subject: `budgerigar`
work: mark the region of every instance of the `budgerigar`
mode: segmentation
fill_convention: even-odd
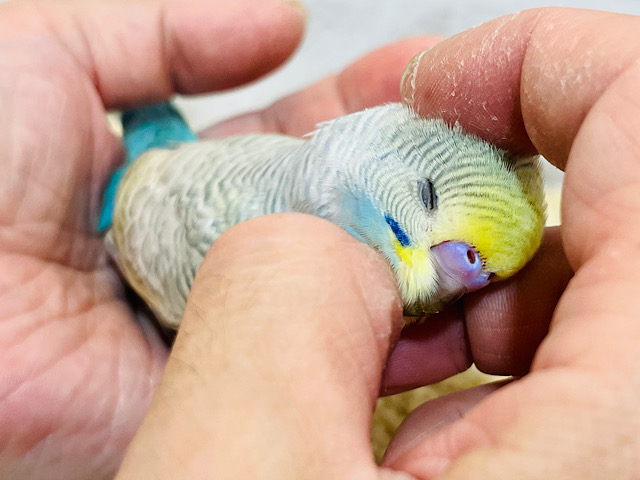
[[[422,119],[403,104],[389,104],[350,114],[322,124],[304,139],[272,134],[243,135],[219,140],[197,140],[172,105],[165,103],[123,113],[124,142],[130,159],[109,187],[100,228],[109,229],[105,242],[127,280],[166,325],[178,328],[191,284],[207,250],[225,230],[244,220],[271,213],[293,211],[312,214],[331,221],[384,256],[395,273],[406,315],[421,316],[436,312],[465,293],[516,273],[532,256],[540,244],[545,212],[540,166],[536,157],[515,157],[437,119]]]

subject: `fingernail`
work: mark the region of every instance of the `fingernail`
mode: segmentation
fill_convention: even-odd
[[[405,68],[400,83],[400,88],[403,102],[414,109],[415,107],[416,77],[420,63],[423,57],[430,49],[427,49],[414,56],[409,62]]]

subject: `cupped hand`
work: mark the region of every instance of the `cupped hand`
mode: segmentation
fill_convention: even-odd
[[[189,1],[37,2],[3,2],[0,6],[0,133],[2,174],[0,185],[0,479],[88,479],[111,478],[147,408],[169,352],[147,320],[127,303],[121,281],[107,260],[101,238],[94,233],[100,193],[109,174],[122,159],[121,144],[108,130],[104,110],[164,99],[175,92],[196,93],[235,86],[267,72],[289,57],[302,36],[304,16],[294,4],[273,0]]]
[[[133,442],[118,478],[269,478],[572,479],[635,478],[640,476],[640,353],[640,324],[637,320],[640,261],[637,182],[640,177],[637,86],[640,80],[639,18],[578,10],[542,9],[502,18],[441,42],[409,64],[401,89],[404,101],[425,116],[438,115],[504,147],[524,153],[538,151],[566,171],[562,228],[550,230],[537,257],[515,278],[469,296],[458,306],[399,338],[401,306],[387,267],[378,256],[332,225],[306,216],[284,215],[256,219],[231,229],[214,244],[197,276],[167,369],[147,416]],[[427,403],[408,419],[392,444],[381,469],[375,467],[368,442],[370,415],[378,392],[424,383],[466,367],[472,359],[486,372],[525,375],[504,386],[490,385]],[[307,98],[322,99],[322,83],[269,109],[214,128],[209,134],[261,129],[274,130],[289,113],[307,112]],[[373,65],[351,71],[362,76],[361,93]]]

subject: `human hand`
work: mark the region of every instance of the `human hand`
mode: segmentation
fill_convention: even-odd
[[[199,273],[163,380],[118,478],[426,478],[567,478],[637,478],[640,474],[640,357],[637,346],[640,336],[635,292],[640,284],[635,180],[639,177],[638,104],[635,93],[640,74],[637,18],[585,11],[544,9],[499,19],[440,43],[410,66],[401,88],[406,101],[424,115],[436,113],[500,145],[524,152],[539,151],[558,166],[567,167],[561,231],[550,230],[537,257],[515,278],[468,296],[461,305],[415,329],[395,347],[383,380],[383,368],[400,329],[400,304],[387,268],[377,256],[338,229],[315,218],[285,215],[257,219],[234,227],[216,242]],[[486,372],[528,374],[504,387],[484,386],[427,404],[410,417],[394,441],[380,471],[374,466],[368,443],[370,413],[379,390],[426,382],[449,370],[463,370],[473,358]],[[562,246],[575,273],[556,309],[556,301],[571,273],[563,258]],[[269,118],[269,112],[226,125],[241,130],[243,121]],[[295,96],[287,112],[296,112]],[[615,159],[615,168],[606,168],[608,159]]]
[[[121,142],[110,133],[105,120],[105,109],[165,99],[174,92],[195,93],[231,87],[255,78],[282,63],[297,46],[303,31],[303,15],[287,2],[263,0],[133,2],[116,0],[111,2],[3,2],[0,6],[0,126],[2,172],[0,191],[0,479],[86,479],[111,478],[143,416],[163,370],[168,350],[148,320],[127,302],[120,278],[108,263],[101,238],[94,233],[100,193],[110,172],[122,159]]]

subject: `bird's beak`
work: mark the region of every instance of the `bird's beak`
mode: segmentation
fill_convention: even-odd
[[[419,316],[437,313],[467,293],[482,288],[490,283],[492,274],[486,271],[478,253],[474,248],[464,243],[456,242],[445,242],[430,248],[431,256],[436,273],[437,283],[436,291],[430,296],[429,301],[423,304],[418,304],[406,306],[404,314],[408,316]]]

